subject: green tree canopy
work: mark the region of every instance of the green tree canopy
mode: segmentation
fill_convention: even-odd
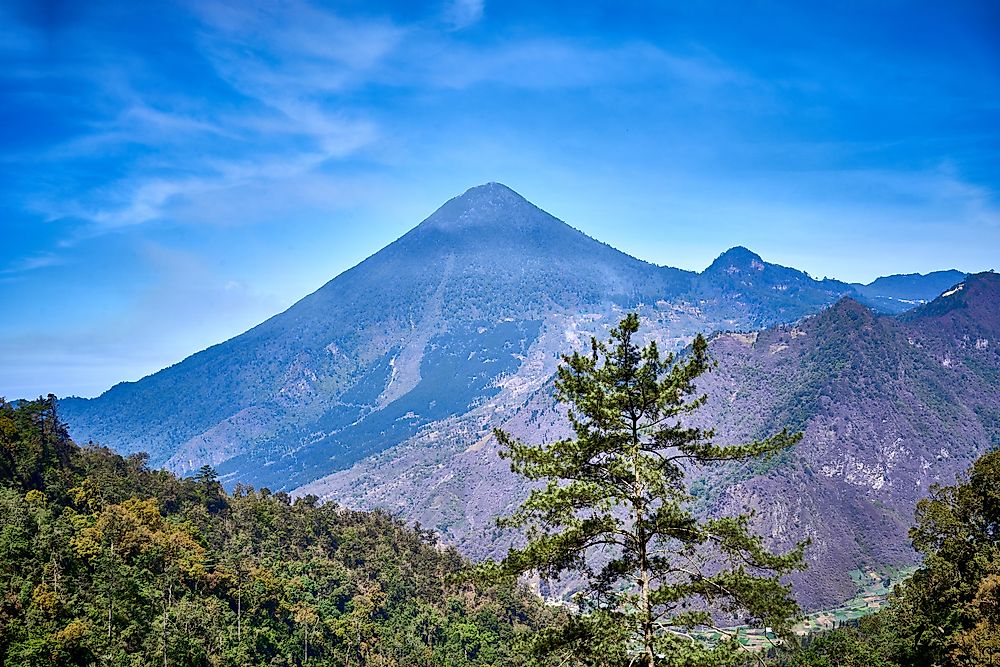
[[[398,667],[413,665],[512,667],[526,664],[517,639],[554,615],[527,591],[511,586],[485,587],[458,577],[469,565],[455,550],[437,546],[428,530],[413,530],[383,512],[355,512],[306,497],[240,487],[230,496],[207,466],[189,480],[148,468],[146,456],[122,457],[104,448],[75,446],[58,420],[53,398],[14,405],[0,400],[0,665],[35,667],[78,665],[196,667],[239,665],[256,666]]]
[[[914,547],[925,556],[922,565],[912,577],[899,587],[890,605],[889,614],[898,639],[894,651],[895,657],[900,664],[920,666],[1000,664],[1000,451],[993,451],[981,456],[955,486],[933,486],[929,497],[918,503],[915,526],[910,533]]]

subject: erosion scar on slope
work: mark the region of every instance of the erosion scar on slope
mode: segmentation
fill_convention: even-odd
[[[453,253],[446,257],[441,279],[429,302],[421,321],[414,329],[408,341],[392,360],[392,371],[388,384],[377,400],[376,411],[380,410],[407,393],[417,386],[421,380],[420,367],[425,349],[431,337],[443,331],[440,317],[444,291],[453,271],[455,260]]]

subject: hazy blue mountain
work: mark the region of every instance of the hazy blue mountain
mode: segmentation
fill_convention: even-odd
[[[852,284],[861,301],[883,313],[900,313],[932,300],[955,285],[964,280],[967,274],[956,270],[947,270],[921,274],[899,274],[881,277],[866,285]]]
[[[503,185],[490,183],[455,197],[404,236],[289,308],[247,332],[137,382],[118,384],[97,399],[64,399],[60,407],[74,437],[82,442],[92,439],[124,452],[149,451],[152,463],[184,474],[210,462],[230,485],[240,481],[322,495],[355,507],[382,506],[437,529],[472,555],[496,554],[508,538],[494,529],[491,519],[520,500],[527,489],[497,456],[490,429],[501,425],[531,439],[562,435],[562,412],[551,401],[551,380],[561,353],[586,346],[590,335],[604,337],[626,309],[640,312],[645,334],[667,349],[682,349],[697,332],[728,331],[711,342],[721,366],[706,379],[720,433],[735,440],[787,425],[807,431],[801,448],[772,467],[702,481],[700,496],[706,511],[726,511],[742,503],[765,509],[757,526],[777,542],[804,526],[817,540],[813,566],[825,582],[806,603],[827,602],[850,592],[846,571],[861,564],[904,561],[910,557],[903,538],[914,500],[932,480],[950,481],[954,471],[995,438],[998,339],[996,276],[973,276],[952,290],[954,274],[894,277],[865,286],[812,278],[802,271],[769,263],[744,247],[728,249],[701,273],[656,266],[615,250],[542,211]],[[917,301],[944,291],[941,297],[898,318],[880,317],[846,296]]]
[[[832,298],[852,291],[852,286],[839,281],[826,279],[817,281],[804,272],[791,268],[764,262],[760,256],[743,247],[734,247],[722,254],[703,272],[694,281],[692,297],[715,312],[749,324],[754,328],[791,321],[831,303]]]
[[[501,392],[507,377],[531,385],[552,372],[555,356],[565,345],[566,332],[595,317],[609,321],[619,310],[648,306],[674,348],[684,345],[695,331],[749,329],[795,320],[851,292],[852,286],[833,280],[816,281],[801,271],[768,263],[744,247],[726,251],[701,274],[648,264],[596,241],[536,207],[502,184],[490,183],[453,198],[406,235],[281,313],[251,330],[137,382],[119,384],[95,400],[65,399],[61,408],[77,439],[94,439],[124,451],[149,451],[153,463],[184,472],[207,462],[217,465],[231,483],[240,480],[290,489],[408,439],[427,424],[464,413]],[[551,357],[526,366],[530,351]]]
[[[503,185],[488,183],[450,201],[411,232],[282,313],[246,333],[135,383],[121,383],[94,401],[64,400],[62,410],[78,438],[98,440],[125,451],[148,450],[155,464],[167,462],[181,471],[207,459],[244,479],[284,486],[305,473],[316,450],[320,475],[409,435],[420,424],[464,409],[472,401],[490,396],[490,382],[510,369],[537,334],[540,321],[549,314],[599,303],[628,305],[639,301],[673,296],[689,288],[691,274],[642,262],[588,237],[533,206]]]
[[[648,305],[674,347],[683,346],[696,331],[753,328],[798,318],[834,301],[852,288],[836,281],[815,281],[802,272],[767,263],[743,248],[727,251],[702,274],[646,263],[591,238],[533,205],[503,185],[490,182],[449,201],[410,232],[283,312],[245,333],[134,383],[121,383],[94,400],[65,399],[61,410],[78,441],[95,440],[125,452],[149,451],[152,462],[183,473],[207,462],[218,466],[228,482],[245,481],[290,489],[406,440],[429,423],[462,414],[497,395],[509,382],[535,384],[552,372],[556,356],[576,326],[595,317],[610,322],[620,310]],[[534,353],[546,358],[528,364]]]

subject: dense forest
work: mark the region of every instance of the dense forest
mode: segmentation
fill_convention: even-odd
[[[529,654],[532,640],[572,621],[565,610],[545,606],[526,589],[510,583],[487,586],[469,574],[469,563],[454,550],[438,544],[432,532],[406,525],[382,512],[358,512],[304,498],[239,487],[227,495],[209,467],[187,480],[148,466],[144,455],[123,457],[101,447],[74,445],[59,421],[52,398],[14,404],[0,401],[0,665],[343,665],[517,665],[550,664]],[[1000,662],[1000,451],[985,454],[955,486],[936,487],[920,504],[911,538],[924,559],[922,567],[892,594],[888,607],[853,626],[811,636],[768,652],[733,656],[725,663],[817,667],[986,665]],[[581,659],[563,653],[561,665],[627,665],[630,648],[604,659],[581,645]]]
[[[456,576],[467,565],[457,552],[436,543],[432,532],[408,526],[382,512],[353,512],[309,497],[293,499],[286,494],[239,487],[228,495],[208,467],[189,480],[148,467],[145,455],[122,457],[102,447],[74,445],[56,416],[54,399],[13,404],[0,401],[0,665],[70,665],[519,665],[517,638],[553,614],[528,592],[512,585],[487,588]]]

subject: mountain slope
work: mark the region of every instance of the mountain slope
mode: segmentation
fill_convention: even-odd
[[[801,578],[802,603],[812,607],[839,602],[855,593],[848,572],[856,568],[913,562],[906,535],[916,502],[934,482],[948,483],[983,450],[1000,445],[1000,351],[1000,275],[970,275],[963,286],[902,318],[879,316],[848,298],[810,318],[757,333],[717,335],[709,347],[720,366],[701,383],[710,398],[702,420],[716,427],[722,441],[733,442],[765,435],[785,426],[805,431],[803,443],[770,464],[731,469],[695,483],[699,503],[706,512],[733,512],[757,507],[756,528],[774,542],[783,544],[807,534],[815,540],[809,552],[810,571]],[[524,481],[511,475],[487,429],[498,425],[531,442],[566,436],[563,409],[553,404],[550,384],[528,396],[496,401],[421,433],[393,449],[305,487],[301,490],[361,506],[381,506],[444,532],[448,540],[479,557],[501,553],[514,537],[495,530],[493,517],[512,510],[528,491]],[[645,335],[661,339],[666,331],[647,309]]]
[[[916,501],[925,496],[931,483],[948,483],[988,448],[1000,446],[1000,397],[995,390],[1000,364],[996,346],[1000,336],[1000,276],[983,273],[966,279],[967,304],[957,305],[954,295],[943,296],[904,318],[879,317],[849,299],[796,326],[764,331],[750,344],[737,338],[719,338],[712,347],[721,368],[704,385],[716,404],[725,404],[718,429],[727,438],[752,437],[783,425],[806,432],[802,444],[772,467],[735,472],[726,479],[706,480],[706,494],[723,489],[716,498],[705,498],[714,511],[736,511],[742,507],[758,507],[757,528],[781,542],[801,530],[814,537],[809,559],[813,571],[803,577],[821,601],[832,601],[852,593],[846,573],[854,568],[911,562],[907,536]]]
[[[547,318],[556,314],[615,307],[675,296],[690,289],[691,273],[647,264],[590,238],[535,207],[505,186],[487,183],[453,199],[403,237],[276,316],[236,338],[210,348],[138,382],[119,384],[95,400],[66,399],[61,408],[77,440],[97,440],[124,452],[147,450],[153,463],[184,472],[207,462],[219,465],[230,481],[242,480],[287,487],[317,477],[412,435],[419,425],[462,411],[496,392],[496,379],[513,374]]]
[[[685,272],[651,266],[599,243],[539,210],[502,185],[491,184],[474,189],[451,201],[402,238],[258,327],[138,382],[119,384],[94,401],[64,400],[62,409],[77,439],[95,439],[123,451],[148,450],[154,463],[169,461],[175,469],[195,468],[206,458],[218,464],[238,455],[264,457],[264,464],[383,409],[424,384],[424,396],[404,410],[394,410],[392,421],[412,411],[425,418],[457,408],[481,395],[491,378],[510,370],[512,354],[494,360],[496,367],[469,369],[456,355],[470,356],[479,341],[469,340],[471,333],[504,340],[487,342],[485,347],[512,344],[520,352],[546,313],[600,301],[634,302],[646,295],[674,294],[687,286]],[[463,389],[449,392],[450,405],[423,416],[430,392],[425,391],[435,370],[476,375]],[[342,446],[337,453],[347,461],[353,454]]]
[[[752,282],[715,266],[736,257],[730,250],[703,275],[645,263],[594,240],[534,206],[504,185],[490,182],[449,201],[413,230],[280,314],[245,333],[139,381],[119,384],[95,400],[65,399],[60,406],[75,438],[101,442],[123,452],[149,451],[152,463],[183,473],[209,462],[218,467],[228,485],[240,481],[291,489],[409,439],[427,425],[459,416],[507,391],[520,394],[537,387],[554,371],[557,353],[580,326],[613,320],[619,310],[643,306],[660,324],[671,347],[682,347],[696,331],[754,327],[795,319],[833,301],[851,288],[835,281],[817,282],[800,272],[764,263],[755,255]]]
[[[78,441],[96,440],[123,452],[149,451],[152,463],[183,473],[207,463],[217,466],[229,485],[242,481],[289,490],[405,441],[431,425],[458,418],[486,404],[515,404],[548,380],[565,345],[605,329],[622,309],[638,309],[657,327],[666,346],[679,349],[698,331],[750,329],[796,320],[851,292],[850,285],[833,280],[817,281],[800,271],[770,264],[743,247],[726,251],[702,274],[648,264],[593,239],[539,209],[502,184],[489,183],[450,200],[410,232],[283,312],[245,333],[139,381],[117,385],[95,400],[65,399],[60,408]]]

